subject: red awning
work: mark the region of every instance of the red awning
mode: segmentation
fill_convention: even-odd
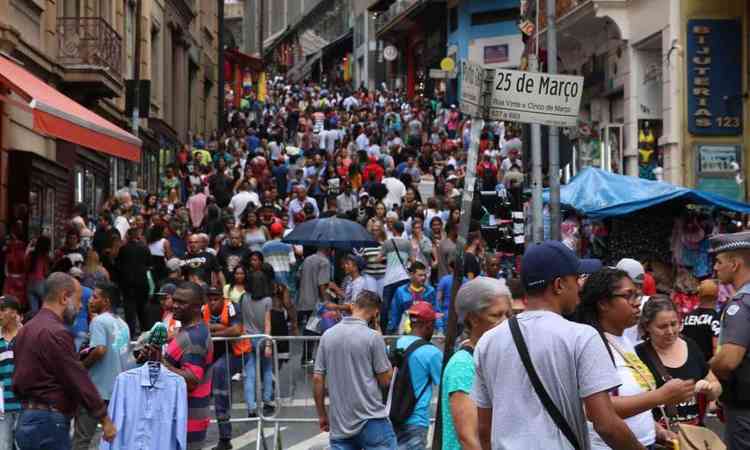
[[[0,83],[5,85],[29,102],[28,106],[32,109],[34,126],[35,131],[118,157],[138,162],[140,158],[141,140],[69,98],[6,57],[0,55]]]

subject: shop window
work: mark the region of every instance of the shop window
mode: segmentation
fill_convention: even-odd
[[[474,26],[486,25],[500,22],[511,21],[516,22],[519,20],[520,12],[520,8],[517,7],[513,8],[508,8],[486,11],[479,12],[471,14],[471,25]]]
[[[453,8],[449,8],[449,32],[453,32],[457,30],[458,28],[458,7],[451,7]]]

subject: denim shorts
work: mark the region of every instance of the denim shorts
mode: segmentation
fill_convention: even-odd
[[[397,450],[396,437],[390,422],[386,417],[382,419],[369,419],[358,435],[343,439],[331,439],[330,444],[330,450]]]

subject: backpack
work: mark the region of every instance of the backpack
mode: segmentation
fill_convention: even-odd
[[[406,420],[411,416],[416,406],[419,399],[423,395],[430,383],[429,381],[418,395],[415,396],[414,388],[411,379],[409,365],[409,356],[419,348],[425,345],[431,345],[430,343],[420,338],[413,342],[405,349],[399,349],[395,343],[390,347],[389,356],[393,367],[397,369],[392,387],[391,402],[389,417],[395,428],[405,424]]]

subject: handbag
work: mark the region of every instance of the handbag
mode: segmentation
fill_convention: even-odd
[[[534,367],[529,354],[528,349],[520,329],[516,316],[512,316],[508,321],[512,337],[528,376],[536,393],[545,409],[560,430],[565,436],[575,450],[579,450],[582,448],[577,437],[566,420],[545,389]]]
[[[670,421],[670,417],[677,416],[677,410],[675,406],[668,405],[666,406],[660,406],[663,418],[666,424],[666,428],[677,434],[677,441],[679,450],[726,450],[726,446],[718,435],[713,431],[703,426],[684,424]],[[653,363],[658,375],[666,382],[672,379],[665,367],[658,356],[650,341],[644,342],[644,350]],[[619,353],[620,349],[613,345]]]

